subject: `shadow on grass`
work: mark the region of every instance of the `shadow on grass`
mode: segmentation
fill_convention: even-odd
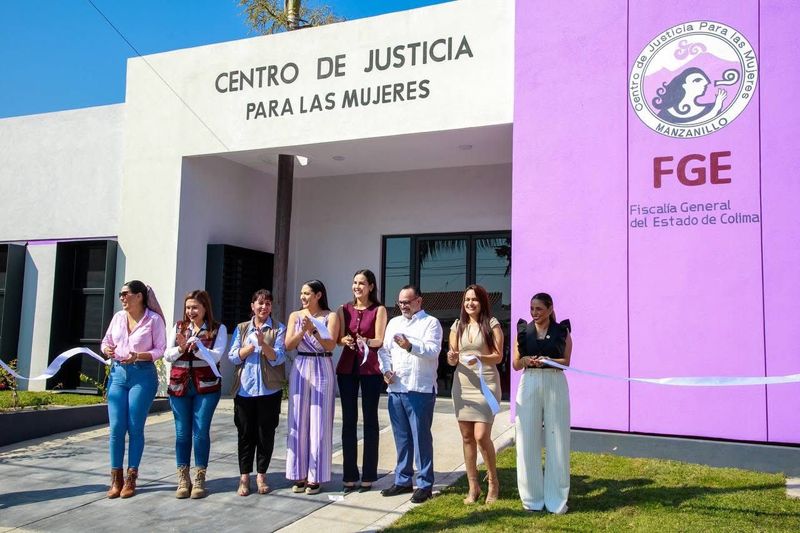
[[[666,487],[649,478],[610,479],[606,478],[591,478],[587,476],[572,475],[569,502],[570,512],[604,512],[623,507],[636,506],[650,507],[654,505],[666,507],[676,507],[696,499],[741,492],[770,490],[783,488],[782,484],[772,483],[726,487],[712,487],[697,485],[688,485],[676,487]],[[726,509],[705,505],[708,510],[730,511],[734,509]],[[757,510],[746,510],[751,514],[758,514]],[[699,509],[703,506],[693,505],[693,508]]]
[[[599,478],[572,474],[569,501],[569,516],[582,515],[586,516],[612,512],[618,509],[635,507],[645,512],[649,509],[682,509],[699,513],[720,515],[729,514],[739,514],[752,516],[800,518],[800,513],[788,511],[773,511],[709,503],[706,499],[728,494],[783,489],[783,485],[779,483],[744,484],[731,487],[712,487],[693,484],[682,486],[661,486],[657,480],[646,477],[636,477],[623,479]],[[393,526],[389,528],[392,532],[449,530],[477,525],[496,524],[502,529],[504,524],[511,524],[510,520],[535,520],[548,514],[528,512],[522,509],[516,482],[516,468],[500,467],[498,471],[501,487],[500,500],[492,506],[478,505],[458,509],[462,497],[466,495],[468,486],[465,476],[461,478],[453,485],[444,490],[438,498],[448,498],[447,509],[435,508],[436,499],[430,504],[424,504],[409,513],[414,523]],[[554,524],[547,524],[548,529],[562,529]]]

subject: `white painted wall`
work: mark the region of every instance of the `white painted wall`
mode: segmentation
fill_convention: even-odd
[[[21,241],[26,240],[116,236],[119,224],[121,194],[124,105],[98,107],[0,120],[0,181],[3,193],[0,197],[0,241]]]
[[[491,10],[481,0],[463,0],[425,8],[305,30],[177,51],[129,60],[127,77],[123,199],[118,242],[126,256],[126,271],[148,279],[165,294],[178,294],[178,231],[183,157],[251,149],[288,148],[319,143],[487,126],[513,122],[513,63],[514,1],[496,0]],[[381,104],[355,109],[341,109],[248,121],[245,114],[247,102],[290,98],[335,92],[339,98],[346,89],[430,79],[428,99]],[[373,73],[363,72],[370,50],[452,37],[458,42],[466,35],[474,55],[454,61],[433,62]],[[214,86],[218,73],[292,61],[298,64],[301,74],[293,84],[220,94]],[[346,76],[318,81],[315,72],[318,57],[347,54]],[[174,302],[162,302],[168,316],[173,315]],[[147,208],[147,217],[141,217],[142,206]]]
[[[292,224],[288,308],[298,308],[300,285],[309,279],[318,278],[324,282],[329,293],[329,303],[333,309],[351,298],[352,275],[357,269],[370,268],[380,280],[382,235],[450,232],[511,230],[511,164],[503,165],[462,167],[421,171],[368,174],[332,178],[312,178],[296,181]],[[393,302],[397,295],[387,295],[388,302]],[[322,232],[323,240],[317,237]]]
[[[29,244],[26,253],[19,340],[17,357],[19,373],[26,376],[35,376],[41,374],[48,365],[52,316],[52,302],[54,286],[56,255],[56,244]],[[46,380],[32,381],[19,380],[20,390],[45,390]]]
[[[204,157],[184,158],[183,165],[177,268],[174,312],[165,316],[178,320],[182,314],[181,304],[186,293],[192,290],[205,287],[207,244],[227,244],[269,252],[274,252],[275,211],[277,179],[242,165],[217,157]],[[230,378],[234,367],[223,357],[222,366],[225,394],[229,390]]]
[[[184,159],[180,204],[178,250],[178,275],[174,297],[181,301],[187,291],[205,287],[206,265],[206,248],[208,244],[227,244],[269,252],[274,250],[275,213],[277,180],[245,166],[217,157],[196,157]],[[179,318],[182,310],[177,306],[172,316]]]
[[[56,252],[55,239],[114,237],[119,230],[122,178],[123,127],[125,116],[123,104],[97,107],[0,120],[0,182],[3,192],[0,198],[0,241],[31,241],[27,247],[18,349],[18,364],[22,375],[39,375],[48,365]],[[32,390],[44,390],[45,380],[19,384]]]

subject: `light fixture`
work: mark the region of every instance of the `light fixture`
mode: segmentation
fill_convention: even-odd
[[[332,159],[336,161],[343,161],[345,160],[345,156],[339,155],[334,155],[336,156],[332,156]]]
[[[298,155],[294,155],[298,163],[302,166],[307,166],[309,159],[308,157]]]
[[[458,146],[458,149],[465,151],[471,150],[473,147],[473,145],[469,144],[462,144]]]

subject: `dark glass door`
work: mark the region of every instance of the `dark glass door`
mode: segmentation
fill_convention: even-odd
[[[506,340],[510,337],[510,285],[511,241],[509,232],[488,232],[486,233],[400,236],[388,236],[384,238],[383,257],[383,276],[384,298],[391,318],[399,313],[394,304],[401,287],[410,283],[418,284],[423,294],[423,308],[441,321],[444,336],[442,352],[439,359],[438,388],[440,396],[450,396],[454,368],[446,363],[446,354],[449,348],[449,329],[460,314],[463,292],[470,283],[481,284],[488,291],[493,315],[500,321]],[[504,346],[504,357],[498,368],[500,372],[503,396],[506,400],[509,396],[510,366],[510,345],[507,341]]]

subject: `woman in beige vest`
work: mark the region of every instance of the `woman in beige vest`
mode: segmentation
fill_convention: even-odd
[[[273,450],[275,432],[279,422],[284,380],[285,346],[284,342],[286,330],[285,326],[271,317],[273,295],[268,290],[262,289],[254,293],[251,300],[252,319],[237,326],[228,356],[236,368],[232,392],[234,399],[234,418],[238,433],[238,454],[240,473],[239,496],[247,496],[251,493],[250,476],[255,455],[257,473],[256,482],[259,495],[270,492],[266,477]]]
[[[453,382],[452,395],[455,411],[463,441],[463,450],[469,486],[469,494],[464,500],[464,504],[474,504],[478,499],[481,492],[477,469],[477,449],[479,448],[487,468],[488,488],[485,503],[492,503],[498,498],[499,492],[495,450],[491,436],[491,432],[495,414],[492,408],[499,405],[501,394],[499,374],[496,366],[502,359],[504,337],[499,323],[491,314],[488,294],[481,285],[470,285],[465,291],[459,319],[455,321],[451,329],[449,341],[448,363],[456,368]],[[485,384],[486,391],[493,397],[488,399],[482,390],[481,381]]]

